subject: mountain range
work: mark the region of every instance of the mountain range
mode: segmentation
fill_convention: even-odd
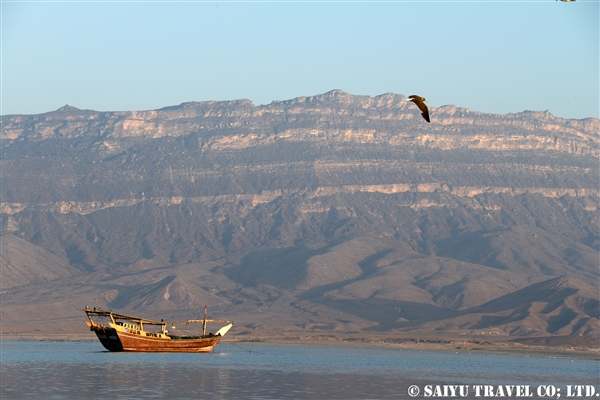
[[[86,330],[79,308],[92,305],[151,318],[179,319],[199,314],[206,303],[212,316],[235,320],[234,335],[281,334],[372,335],[494,335],[498,337],[599,336],[599,190],[600,120],[592,118],[577,120],[560,118],[542,110],[500,115],[482,113],[455,106],[430,107],[431,125],[404,95],[357,96],[336,90],[327,93],[256,106],[250,100],[191,102],[158,110],[102,112],[66,106],[46,114],[1,116],[1,305],[3,333],[52,332],[63,335]]]

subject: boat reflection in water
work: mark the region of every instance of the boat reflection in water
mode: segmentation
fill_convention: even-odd
[[[207,319],[207,308],[205,307],[203,319],[192,319],[184,321],[157,321],[106,311],[99,308],[90,309],[87,305],[83,310],[89,319],[86,324],[95,333],[102,344],[107,350],[116,352],[120,351],[143,352],[194,352],[207,353],[212,351],[215,346],[233,325],[232,321]],[[166,326],[175,324],[202,324],[202,334],[194,336],[177,336],[169,334]],[[206,333],[208,323],[227,323],[215,333]]]

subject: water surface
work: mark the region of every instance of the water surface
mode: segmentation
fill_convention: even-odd
[[[98,342],[51,342],[16,341],[2,343],[0,399],[36,398],[57,399],[101,398],[240,399],[377,399],[410,398],[407,393],[409,386],[418,385],[422,399],[424,385],[531,385],[533,392],[539,385],[552,385],[566,393],[566,385],[591,385],[600,393],[599,361],[566,358],[418,351],[387,349],[292,346],[279,346],[219,344],[212,354],[166,353],[109,353]]]

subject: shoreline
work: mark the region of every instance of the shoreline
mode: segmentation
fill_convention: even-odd
[[[364,338],[333,336],[295,336],[265,335],[250,337],[243,335],[232,335],[223,337],[221,344],[242,346],[247,345],[291,346],[362,348],[419,351],[440,351],[444,352],[519,355],[545,357],[559,357],[600,361],[600,348],[566,343],[550,345],[546,344],[531,344],[515,342],[519,338],[512,338],[504,340],[486,340],[471,338],[414,338],[410,337],[400,338],[373,337],[369,338]],[[90,334],[79,334],[68,337],[64,335],[34,334],[0,334],[0,343],[7,341],[35,341],[58,342],[98,342],[97,336],[90,332]]]
[[[362,348],[422,351],[493,354],[520,355],[547,357],[558,357],[596,360],[600,361],[600,349],[590,347],[527,345],[510,342],[496,342],[473,340],[430,340],[410,339],[397,343],[386,341],[350,341],[342,339],[336,340],[302,339],[261,338],[255,339],[230,340],[223,339],[222,344],[243,344],[279,346],[341,347],[348,348]]]

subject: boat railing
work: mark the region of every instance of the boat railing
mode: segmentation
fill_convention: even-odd
[[[97,325],[93,320],[93,317],[108,317],[114,324],[118,324],[122,320],[128,321],[139,326],[142,330],[144,325],[155,325],[162,326],[164,333],[167,325],[184,324],[186,325],[200,323],[203,325],[203,334],[206,335],[206,327],[208,323],[225,323],[233,325],[232,321],[227,320],[207,319],[206,317],[202,319],[193,319],[178,321],[156,321],[113,312],[104,310],[100,308],[92,308],[87,307],[81,310],[87,313],[87,315],[92,325]]]

